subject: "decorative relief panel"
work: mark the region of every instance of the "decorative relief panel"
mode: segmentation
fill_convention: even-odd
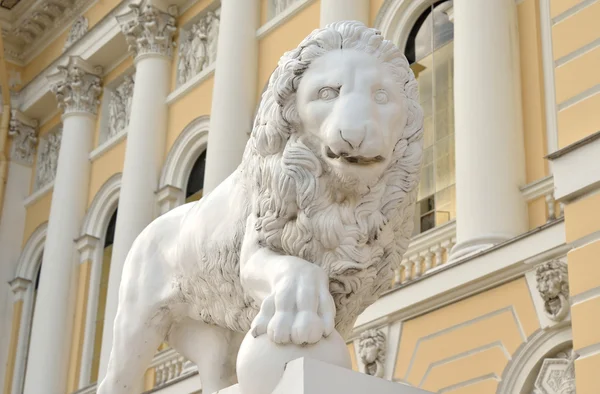
[[[571,349],[567,351],[559,353],[553,358],[548,358],[543,361],[542,366],[534,384],[535,389],[532,394],[576,394],[575,375],[575,369],[574,362],[578,355]]]
[[[547,317],[554,321],[561,321],[569,314],[569,290],[567,264],[559,260],[551,260],[537,267],[536,272],[537,289],[541,297],[544,301],[544,311]]]
[[[109,116],[107,136],[106,139],[109,140],[116,135],[125,129],[129,123],[134,86],[134,80],[133,76],[126,76],[121,84],[118,86],[111,92],[109,104]]]
[[[385,365],[386,336],[381,330],[373,329],[364,332],[360,335],[359,342],[359,355],[364,366],[363,372],[369,375],[383,378]]]
[[[88,30],[88,20],[83,16],[81,16],[76,19],[71,28],[68,35],[67,39],[63,48],[63,51],[67,50],[67,49],[86,34]]]
[[[273,5],[274,15],[272,16],[276,16],[278,15],[284,11],[292,4],[299,0],[271,0],[273,1]]]
[[[214,63],[216,59],[220,19],[220,8],[215,11],[210,11],[198,21],[194,23],[188,28],[182,30],[179,50],[178,73],[178,86],[182,85]]]
[[[38,190],[50,183],[54,180],[56,173],[58,158],[62,135],[62,127],[45,135],[41,140],[38,147],[38,154],[36,166],[36,176],[34,190]]]
[[[11,151],[11,159],[18,162],[31,166],[33,163],[33,159],[37,140],[37,121],[30,120],[17,110],[12,110],[9,126],[9,134],[13,139]]]
[[[85,112],[96,115],[99,102],[98,99],[102,90],[101,81],[99,75],[103,72],[100,67],[92,67],[79,57],[71,56],[66,66],[59,66],[57,72],[49,76],[48,79],[51,85],[51,90],[56,96],[58,102],[58,106],[67,114],[73,112]]]
[[[169,7],[168,13],[163,12],[150,4],[130,4],[131,11],[123,15],[117,16],[121,29],[126,38],[130,51],[136,56],[152,53],[167,56],[171,56],[174,43],[172,39],[176,29],[177,6],[173,6]]]

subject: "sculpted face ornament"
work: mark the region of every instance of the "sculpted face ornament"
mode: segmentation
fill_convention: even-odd
[[[166,340],[175,350],[198,365],[203,392],[211,393],[235,383],[237,353],[237,374],[243,394],[271,392],[282,373],[286,362],[304,355],[339,365],[347,365],[349,359],[344,339],[350,332],[358,315],[392,285],[394,269],[398,268],[412,232],[412,219],[421,159],[423,114],[419,106],[417,83],[402,52],[378,32],[357,22],[340,22],[313,32],[295,49],[283,55],[266,88],[240,167],[229,178],[198,202],[181,206],[158,218],[143,231],[133,245],[124,264],[112,351],[105,380],[99,386],[98,394],[130,394],[150,362],[158,345]]]

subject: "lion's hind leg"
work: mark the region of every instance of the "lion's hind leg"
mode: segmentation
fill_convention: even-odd
[[[237,383],[235,368],[237,353],[244,335],[227,329],[188,318],[174,324],[169,334],[168,343],[185,357],[197,365],[202,386],[202,393],[213,393]]]

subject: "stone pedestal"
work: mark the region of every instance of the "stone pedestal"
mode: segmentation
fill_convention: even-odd
[[[301,358],[288,363],[282,378],[278,385],[271,394],[362,394],[366,393],[375,394],[431,394],[430,392],[403,384],[382,379],[308,358]],[[244,394],[237,385],[218,391],[218,394]]]

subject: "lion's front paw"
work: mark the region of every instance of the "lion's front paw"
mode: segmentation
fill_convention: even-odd
[[[323,336],[328,336],[334,330],[335,310],[335,305],[328,287],[328,278],[324,271],[318,266],[311,266],[299,272],[291,272],[276,283],[274,292],[264,299],[259,312],[252,324],[251,332],[254,337],[267,333],[272,341],[280,344],[293,343],[299,345],[318,342]]]

